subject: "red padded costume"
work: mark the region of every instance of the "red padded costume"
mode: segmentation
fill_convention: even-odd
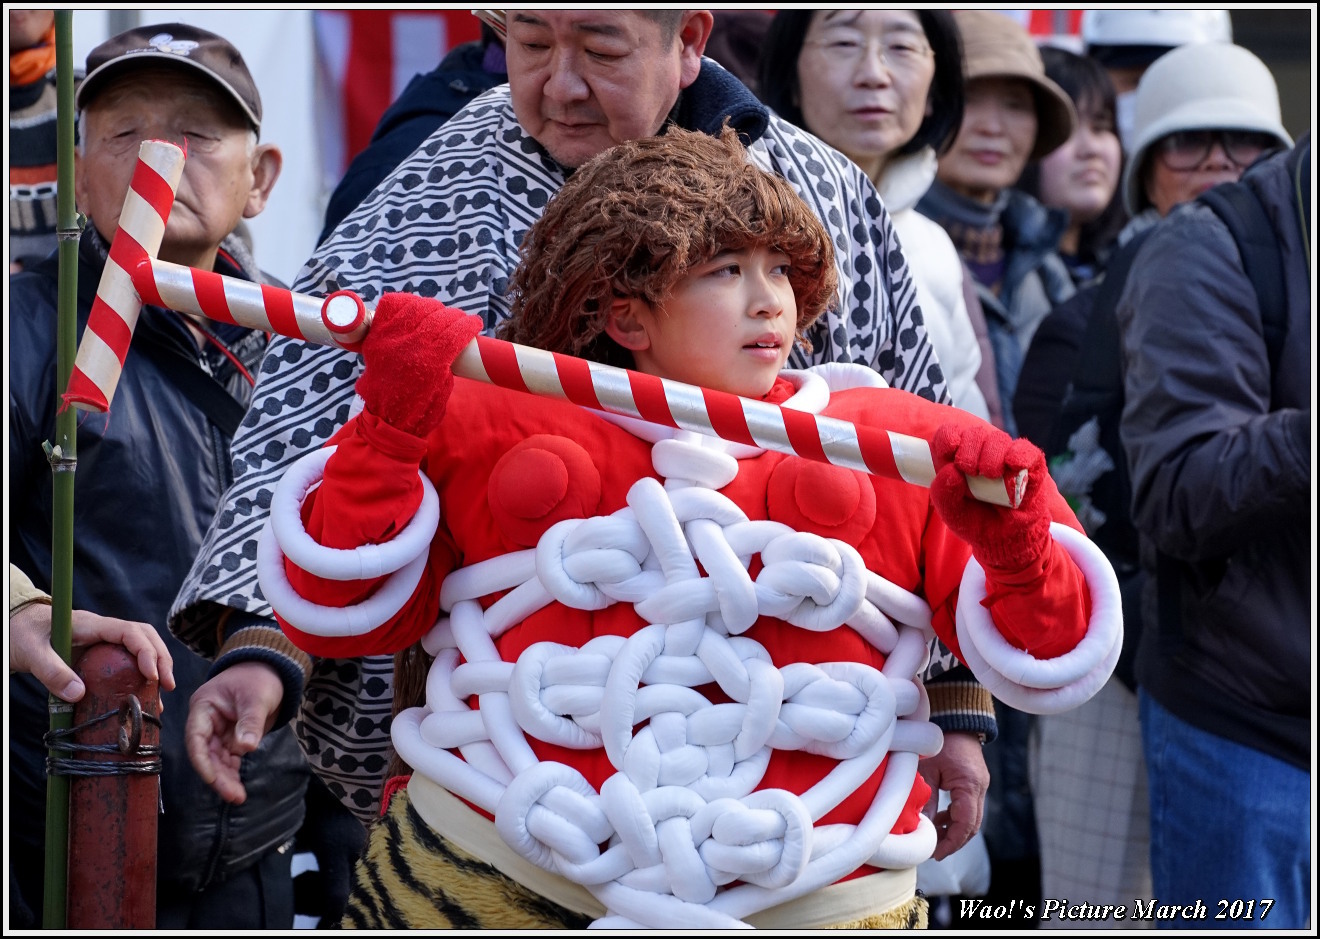
[[[596,413],[459,378],[442,424],[424,441],[386,425],[365,411],[343,428],[320,487],[310,492],[303,508],[308,534],[326,546],[344,548],[383,541],[407,524],[421,498],[419,464],[439,492],[441,520],[426,571],[412,599],[396,617],[368,635],[341,639],[321,638],[281,623],[297,645],[316,656],[343,657],[396,651],[418,641],[438,619],[440,585],[450,570],[534,546],[544,530],[562,519],[607,515],[625,506],[627,490],[641,477],[656,477],[650,444]],[[739,462],[737,478],[721,490],[751,519],[768,519],[855,546],[871,570],[929,601],[935,632],[958,653],[953,620],[959,586],[970,552],[933,510],[927,489],[770,451]],[[991,615],[1013,645],[1045,660],[1072,650],[1087,630],[1089,603],[1085,580],[1066,552],[1052,540],[1033,575],[1010,587],[992,588]],[[822,414],[930,440],[944,423],[979,424],[967,413],[896,390],[867,388],[835,392]],[[553,602],[495,640],[502,657],[511,662],[533,643],[547,640],[579,648],[596,635],[630,635],[645,624],[629,603],[618,603],[599,610],[578,610]],[[881,667],[885,656],[846,626],[821,634],[763,616],[746,634],[767,647],[776,664],[850,661]],[[827,772],[833,760],[801,752],[775,751],[761,787],[801,792]],[[331,607],[356,603],[372,592],[375,582],[333,582],[314,577],[285,562],[290,581],[299,594]],[[613,771],[603,750],[583,751],[532,741],[540,758],[574,765],[596,788]],[[823,821],[856,821],[872,798],[874,786],[860,788]],[[919,776],[895,832],[911,831],[930,790]],[[1045,479],[1032,484],[1048,486],[1053,519],[1079,529],[1070,508]],[[766,400],[779,404],[792,394],[793,386],[781,378]]]

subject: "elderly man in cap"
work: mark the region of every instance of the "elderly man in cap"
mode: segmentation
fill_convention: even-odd
[[[164,711],[156,895],[158,928],[289,928],[294,921],[289,845],[302,822],[309,770],[290,730],[272,733],[241,767],[249,798],[243,806],[225,803],[196,776],[184,752],[183,733],[191,693],[206,680],[211,664],[170,637],[165,616],[230,479],[230,446],[267,341],[263,333],[147,306],[142,309],[110,415],[82,420],[78,429],[78,491],[73,590],[74,607],[154,627],[169,645],[177,685],[161,694]],[[143,139],[164,139],[186,146],[187,160],[159,254],[162,259],[248,280],[266,281],[234,232],[241,221],[262,211],[281,168],[280,151],[258,139],[262,110],[260,97],[239,51],[218,35],[182,24],[141,27],[116,36],[91,51],[77,100],[82,115],[75,185],[77,204],[88,220],[79,245],[78,328],[85,326]],[[54,437],[58,262],[53,256],[10,278],[9,491],[23,496],[11,501],[7,528],[13,561],[41,591],[51,589],[52,473],[41,443]],[[10,797],[11,899],[15,925],[32,925],[43,895],[46,692],[32,675],[10,675]]]

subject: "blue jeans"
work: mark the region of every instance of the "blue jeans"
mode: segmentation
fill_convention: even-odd
[[[1162,919],[1158,907],[1154,923],[1161,928],[1304,929],[1310,920],[1310,773],[1253,749],[1196,728],[1174,716],[1143,691],[1138,705],[1149,781],[1151,869],[1155,900],[1166,916],[1177,903],[1192,916]]]

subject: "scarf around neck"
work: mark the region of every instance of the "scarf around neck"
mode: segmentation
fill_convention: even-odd
[[[56,67],[55,28],[53,24],[34,46],[11,54],[9,60],[9,72],[10,84],[14,86],[25,86],[37,82]]]
[[[1004,235],[1002,216],[1009,200],[1009,190],[1001,191],[993,203],[983,203],[964,196],[936,180],[918,205],[918,210],[945,229],[960,255],[981,284],[996,292],[1001,282],[1005,262]]]

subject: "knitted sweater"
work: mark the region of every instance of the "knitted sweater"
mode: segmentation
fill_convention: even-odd
[[[51,253],[56,246],[57,206],[57,103],[55,74],[53,70],[34,83],[10,87],[9,129],[10,235],[11,259],[27,266]]]

